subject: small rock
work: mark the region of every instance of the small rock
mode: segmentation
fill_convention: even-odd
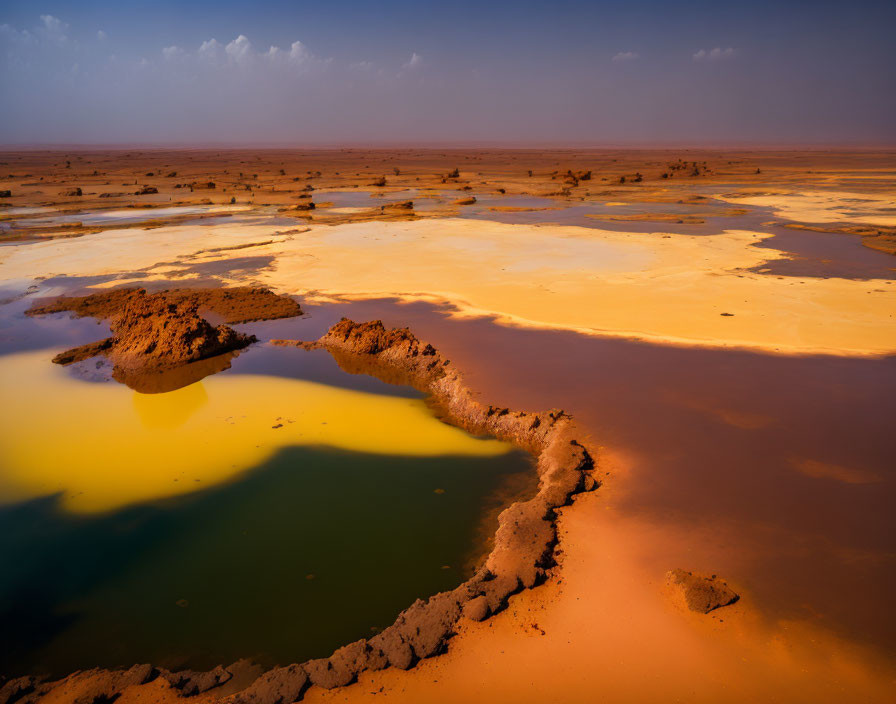
[[[739,599],[739,595],[728,587],[726,583],[715,576],[707,577],[681,569],[675,569],[668,573],[667,577],[672,583],[681,587],[690,610],[705,614],[722,607],[732,604]]]
[[[484,620],[489,614],[489,605],[488,600],[485,596],[481,595],[472,599],[465,604],[463,608],[463,615],[464,617],[477,622]]]
[[[184,696],[194,696],[219,686],[231,679],[231,673],[219,665],[210,671],[202,672],[187,670],[176,672],[163,671],[162,675],[175,688],[180,690]]]
[[[229,697],[224,701],[228,704],[290,704],[300,700],[309,683],[307,674],[300,665],[295,664],[285,667],[279,667],[264,673],[247,688]]]

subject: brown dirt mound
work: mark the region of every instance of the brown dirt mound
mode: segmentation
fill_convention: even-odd
[[[729,588],[727,584],[714,575],[707,577],[681,569],[676,569],[667,574],[670,581],[681,588],[689,609],[697,612],[706,614],[716,609],[732,604],[739,599],[739,595]]]
[[[413,210],[413,201],[409,200],[401,201],[384,204],[380,208],[382,212],[392,211]]]
[[[290,298],[276,295],[265,289],[244,287],[232,289],[179,289],[150,294],[143,289],[121,289],[80,297],[62,297],[46,304],[33,307],[27,312],[30,316],[69,311],[80,317],[92,317],[108,321],[113,333],[112,337],[63,352],[54,358],[55,363],[66,365],[104,353],[115,365],[114,378],[140,390],[170,390],[178,387],[155,378],[160,373],[172,371],[242,349],[257,340],[254,336],[237,332],[226,324],[214,325],[201,315],[201,310],[211,311],[230,323],[240,323],[255,320],[287,317],[300,314],[301,308]],[[209,367],[209,371],[219,371],[230,364],[225,365]]]
[[[287,296],[278,295],[264,288],[252,287],[234,287],[230,288],[206,288],[165,290],[149,294],[143,288],[123,288],[81,297],[62,296],[44,304],[34,306],[26,313],[31,316],[70,311],[78,317],[91,317],[108,320],[118,313],[129,300],[148,295],[172,302],[190,301],[199,309],[209,310],[222,317],[224,323],[237,324],[254,321],[276,319],[296,316],[302,313],[300,305]]]
[[[577,440],[575,426],[563,411],[532,413],[485,405],[475,399],[455,369],[432,346],[419,340],[407,329],[386,329],[380,321],[357,323],[343,318],[318,341],[310,343],[290,340],[272,340],[272,344],[327,349],[343,369],[351,373],[366,373],[393,383],[410,384],[429,394],[429,401],[447,421],[474,433],[512,442],[536,454],[539,485],[538,494],[526,501],[515,502],[501,513],[491,553],[476,574],[453,591],[437,594],[426,600],[418,600],[398,616],[395,623],[371,639],[346,645],[328,658],[311,661],[302,666],[312,684],[328,689],[353,682],[360,671],[391,666],[406,670],[418,661],[443,652],[462,618],[479,621],[504,608],[512,594],[545,581],[552,565],[556,536],[556,509],[568,503],[574,494],[595,488],[592,456]]]

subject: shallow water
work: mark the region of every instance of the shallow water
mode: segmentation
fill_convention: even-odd
[[[161,666],[203,668],[248,657],[268,665],[326,655],[335,648],[385,627],[414,600],[460,584],[486,548],[498,508],[514,496],[534,490],[535,474],[529,456],[504,443],[473,437],[436,419],[416,391],[341,371],[328,354],[257,344],[238,356],[229,370],[169,393],[142,395],[98,375],[93,384],[49,362],[59,347],[45,348],[46,342],[100,338],[104,327],[85,320],[23,318],[20,301],[2,308],[7,345],[0,345],[0,528],[0,672],[48,672],[61,676],[72,669],[150,661]],[[304,332],[311,338],[330,316],[322,315],[280,322],[277,332]],[[259,323],[256,334],[264,341],[267,326]],[[14,345],[16,322],[25,335]]]
[[[140,503],[115,512],[84,516],[62,512],[54,496],[0,509],[0,558],[5,566],[0,583],[4,613],[0,617],[0,669],[5,672],[48,671],[60,676],[78,667],[127,665],[147,661],[171,667],[207,668],[248,657],[268,666],[324,656],[343,644],[373,635],[415,600],[455,586],[466,578],[472,553],[481,548],[478,523],[504,485],[532,469],[527,456],[515,451],[488,458],[444,455],[425,459],[340,451],[321,447],[285,447],[238,481],[162,501]]]
[[[834,277],[852,279],[896,279],[896,267],[892,255],[862,246],[861,236],[790,229],[774,223],[771,208],[743,205],[748,212],[743,215],[712,215],[713,211],[722,211],[718,204],[627,203],[619,206],[597,203],[573,204],[561,209],[512,212],[491,211],[486,208],[463,210],[459,216],[517,224],[569,225],[621,232],[652,233],[658,232],[689,235],[714,235],[725,230],[746,230],[773,234],[756,246],[785,251],[792,259],[773,262],[768,268],[768,273],[789,276]],[[600,219],[590,215],[637,214],[643,213],[673,213],[703,216],[704,223],[653,222]]]
[[[666,570],[679,567],[720,573],[736,585],[745,605],[772,623],[808,624],[891,656],[896,650],[890,595],[896,587],[896,547],[889,507],[896,498],[892,459],[896,452],[891,431],[896,370],[893,358],[857,359],[811,356],[782,357],[744,352],[685,348],[502,326],[485,319],[451,320],[431,305],[372,301],[306,307],[304,318],[240,326],[265,340],[274,337],[315,339],[343,314],[362,320],[382,317],[387,325],[409,326],[456,362],[484,397],[507,406],[525,408],[565,407],[603,444],[602,462],[612,469],[604,496],[612,497],[614,509],[671,537],[667,552],[648,566],[658,585]],[[746,229],[775,235],[752,245],[788,251],[794,258],[758,265],[767,275],[895,279],[893,257],[864,247],[857,236],[791,230],[768,223],[775,217],[770,208],[749,205],[744,216],[708,218],[705,224],[604,221],[584,216],[599,212],[711,212],[708,205],[584,203],[556,211],[490,212],[491,196],[478,196],[478,204],[459,208],[459,217],[515,222],[576,224],[609,231],[714,234],[726,229]],[[293,382],[312,382],[333,389],[418,400],[414,390],[383,387],[377,380],[344,374],[325,353],[259,346],[235,358],[219,379],[244,378],[250,389],[271,382],[270,393]],[[326,462],[315,445],[274,447],[269,455],[249,457],[244,468],[204,491],[141,501],[117,513],[189,501],[248,482],[282,454],[294,452]],[[0,317],[0,348],[34,350],[61,343],[50,329],[60,321],[19,321],[10,329]],[[409,192],[391,193],[380,199],[361,191],[348,193],[342,207],[367,207],[415,196]],[[104,336],[91,320],[64,325],[69,346]],[[367,450],[351,465],[393,464],[393,453]],[[225,276],[243,265],[237,260],[223,260],[201,274]],[[473,456],[456,464],[502,462],[510,455]],[[519,198],[494,196],[495,205],[539,206]],[[42,511],[46,496],[28,502],[27,510]],[[219,385],[216,376],[202,385],[211,389]],[[427,467],[445,455],[421,461]],[[96,521],[110,514],[87,514]],[[72,512],[58,514],[74,521]]]
[[[16,226],[33,228],[48,227],[77,223],[88,226],[137,223],[152,220],[209,213],[224,213],[246,209],[242,207],[232,207],[216,205],[198,205],[194,206],[179,206],[152,208],[132,208],[101,210],[88,210],[49,217],[33,217],[14,222]],[[34,209],[36,213],[45,209]]]
[[[474,205],[459,207],[455,217],[519,224],[576,226],[620,232],[698,235],[715,235],[725,230],[746,230],[773,234],[756,246],[784,251],[791,256],[790,260],[775,261],[765,268],[767,273],[786,276],[834,277],[852,279],[896,279],[896,265],[891,255],[862,246],[861,236],[790,229],[775,223],[776,215],[772,207],[715,200],[695,204],[643,202],[618,200],[565,201],[531,196],[455,191],[426,192],[433,197],[420,197],[421,191],[410,189],[377,195],[368,190],[321,193],[321,199],[334,202],[335,207],[373,207],[384,203],[413,199],[415,210],[423,212],[452,203],[457,198],[472,195],[478,200]],[[703,223],[666,221],[635,221],[604,219],[600,216],[671,214],[703,218]],[[739,184],[692,186],[687,190],[710,198]],[[737,208],[748,211],[741,215],[724,215],[725,211]],[[504,207],[533,208],[533,210],[509,211],[494,209]]]
[[[26,207],[13,207],[0,210],[0,215],[14,216],[31,215],[35,215],[52,212],[53,208],[36,206],[32,207],[24,206]]]
[[[896,622],[889,602],[896,585],[896,533],[891,508],[896,498],[896,442],[891,421],[896,415],[896,358],[854,359],[819,356],[784,357],[738,351],[692,349],[497,325],[487,319],[451,319],[445,310],[422,303],[402,304],[391,301],[367,301],[339,307],[356,321],[381,317],[386,325],[406,325],[453,360],[474,390],[502,405],[520,408],[560,407],[571,413],[599,444],[615,509],[678,539],[651,569],[658,584],[667,570],[680,567],[718,573],[736,584],[748,605],[772,623],[792,620],[828,630],[847,641],[869,645],[890,658],[896,653]],[[562,350],[563,364],[548,364]]]

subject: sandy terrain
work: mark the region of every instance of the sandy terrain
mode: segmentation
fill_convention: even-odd
[[[775,249],[768,233],[740,228],[729,203],[763,206],[786,224],[806,227],[879,225],[864,234],[877,248],[886,240],[896,196],[896,171],[890,154],[697,153],[640,152],[382,152],[347,150],[327,152],[258,152],[8,153],[1,156],[12,177],[3,182],[12,192],[4,218],[14,219],[7,238],[95,234],[0,252],[0,273],[4,280],[60,276],[106,277],[111,285],[139,272],[148,279],[193,279],[208,272],[229,285],[256,281],[283,293],[368,297],[387,296],[448,301],[468,313],[487,313],[520,324],[675,343],[743,347],[788,353],[887,354],[896,350],[891,281],[764,275],[761,268],[793,256]],[[612,227],[547,227],[458,219],[452,200],[437,196],[453,189],[510,197],[521,194],[548,196],[561,207],[581,202],[693,204],[693,214],[608,215],[613,218],[657,224],[642,232],[615,232]],[[712,237],[664,231],[663,221],[700,222],[710,215],[718,225]],[[22,208],[49,208],[52,217],[78,218],[78,211],[110,215],[78,228],[54,221],[35,226],[48,212],[22,214]],[[362,188],[355,200],[370,201],[370,208],[338,208],[327,216],[327,193]],[[411,193],[417,208],[383,208],[367,191],[395,200]],[[120,213],[150,213],[157,208],[168,217],[123,223]],[[281,210],[285,204],[306,203],[309,195],[323,205],[312,211]],[[115,186],[132,181],[119,197],[98,198]],[[425,194],[444,204],[420,211]],[[155,188],[159,193],[135,196],[136,185]],[[707,211],[708,193],[718,196],[719,207]],[[83,195],[66,196],[77,183]],[[200,210],[171,213],[172,206]]]
[[[448,304],[458,319],[489,315],[499,323],[529,330],[565,331],[596,338],[636,339],[669,349],[704,348],[791,355],[797,363],[805,354],[886,361],[896,350],[896,300],[888,250],[896,222],[896,157],[893,153],[654,151],[474,151],[184,152],[135,150],[129,153],[74,151],[0,154],[4,208],[0,212],[0,289],[5,297],[46,296],[139,283],[262,285],[313,302],[391,298]],[[545,585],[511,598],[508,609],[483,623],[464,622],[446,655],[420,662],[413,670],[364,673],[357,684],[331,692],[311,688],[304,701],[516,701],[611,702],[640,701],[889,701],[896,677],[892,652],[833,631],[818,621],[780,617],[759,607],[736,556],[726,556],[721,535],[710,549],[681,522],[661,522],[633,507],[629,497],[644,490],[637,460],[612,444],[596,457],[605,484],[561,511],[558,567]],[[770,268],[797,259],[783,245],[782,229],[805,239],[824,232],[884,263],[875,277],[820,275],[821,262],[803,256],[806,273],[785,275]],[[666,569],[718,570],[743,598],[708,615],[692,613],[664,577]],[[794,472],[816,481],[862,486],[885,480],[845,460],[794,456]],[[677,404],[745,433],[769,426],[768,414],[685,393]],[[555,209],[584,204],[645,209],[583,224],[552,225]],[[158,702],[179,699],[179,693],[158,680],[126,690],[119,702]],[[457,200],[543,196],[553,205],[516,201],[484,207],[492,216],[467,217]],[[44,702],[75,702],[77,686],[45,696]],[[253,381],[250,388],[227,391],[251,395],[282,392]],[[410,200],[414,208],[381,208],[384,202]],[[209,389],[225,389],[227,374],[209,380]],[[498,221],[498,217],[541,216],[539,221]],[[855,565],[885,558],[857,553]],[[47,364],[32,379],[63,371]],[[457,343],[474,358],[476,341]],[[602,428],[585,424],[599,442]],[[557,407],[575,399],[558,393]],[[212,690],[195,701],[220,699]],[[257,430],[269,419],[259,410]],[[240,456],[240,468],[258,458]],[[358,191],[347,206],[344,191]],[[135,499],[119,495],[109,505]]]
[[[591,228],[514,225],[451,217],[407,222],[374,222],[313,226],[305,232],[283,234],[280,226],[228,223],[199,229],[183,225],[155,228],[150,239],[140,229],[112,230],[85,238],[56,240],[0,252],[0,276],[11,281],[27,271],[33,278],[58,276],[105,277],[108,285],[119,285],[136,271],[148,280],[194,279],[197,272],[214,264],[221,280],[229,284],[262,284],[278,292],[317,297],[384,297],[451,302],[466,314],[490,314],[517,324],[675,343],[754,348],[781,353],[886,354],[896,351],[895,286],[889,280],[775,276],[749,271],[786,256],[770,248],[755,247],[769,236],[753,231],[728,230],[712,236],[630,233]],[[230,266],[231,258],[249,251],[259,264],[247,270]],[[384,264],[370,267],[373,258]]]

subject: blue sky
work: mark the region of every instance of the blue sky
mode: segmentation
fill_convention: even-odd
[[[0,143],[69,143],[400,144],[449,143],[582,144],[896,144],[896,2],[555,2],[243,2],[11,1],[0,2],[0,90],[4,116],[0,124]]]

